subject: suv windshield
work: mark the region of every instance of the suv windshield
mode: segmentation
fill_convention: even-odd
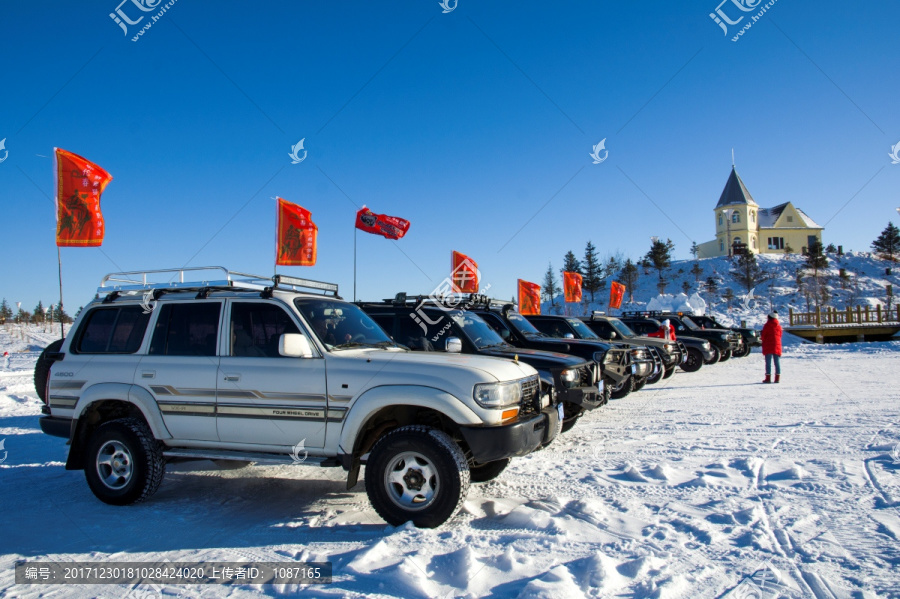
[[[520,333],[526,335],[530,335],[545,336],[527,320],[517,312],[510,310],[506,315],[507,318]]]
[[[617,319],[609,319],[608,321],[611,326],[623,337],[634,337],[636,334],[630,327],[621,321]]]
[[[451,314],[453,321],[462,329],[464,334],[468,337],[477,348],[481,349],[489,346],[508,345],[497,332],[478,316],[469,312],[462,311],[458,311]]]
[[[582,321],[574,318],[567,318],[566,321],[576,332],[581,339],[599,339],[600,337]]]
[[[702,327],[699,326],[688,317],[684,316],[680,318],[682,322],[688,329],[697,330]]]
[[[358,307],[349,303],[327,299],[297,298],[293,302],[328,350],[349,348],[363,346],[393,346],[394,344],[380,326]]]

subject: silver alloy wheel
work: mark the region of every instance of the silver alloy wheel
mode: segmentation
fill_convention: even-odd
[[[421,510],[429,506],[435,498],[439,487],[439,477],[436,470],[429,460],[420,453],[408,451],[399,454],[390,461],[389,466],[385,471],[384,479],[385,487],[392,502],[405,510],[416,511]]]
[[[120,490],[128,484],[133,474],[133,460],[129,449],[119,440],[110,440],[103,444],[97,454],[96,467],[100,479],[107,488],[114,490]]]

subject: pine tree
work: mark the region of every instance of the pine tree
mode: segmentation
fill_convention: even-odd
[[[874,252],[882,258],[892,262],[896,260],[896,256],[900,255],[900,229],[889,222],[887,226],[881,233],[878,238],[872,242],[871,246]]]
[[[674,249],[674,243],[669,239],[665,242],[657,239],[652,242],[651,247],[645,258],[658,273],[659,280],[663,281],[663,271],[667,269],[671,266],[671,253]]]
[[[696,242],[692,242],[692,244],[690,250],[691,255],[696,259],[698,258],[699,254],[699,246]]]
[[[564,259],[564,264],[560,272],[572,272],[580,274],[583,274],[581,268],[581,263],[574,254],[571,250],[565,254]]]
[[[595,301],[595,294],[600,288],[600,284],[602,277],[601,266],[596,248],[589,240],[586,245],[584,257],[581,262],[583,279],[582,283],[583,289],[589,292],[591,296],[591,301]]]
[[[614,277],[619,272],[623,266],[623,257],[620,251],[615,254],[607,256],[603,269],[603,278]]]
[[[718,284],[715,278],[711,276],[707,278],[705,286],[706,290],[710,297],[710,299],[716,295],[718,290]]]
[[[619,274],[620,281],[626,288],[626,290],[629,295],[629,303],[633,303],[634,292],[636,288],[639,275],[638,267],[629,259],[626,260],[625,264]]]
[[[699,283],[703,273],[702,267],[700,267],[699,262],[695,262],[690,271],[690,272],[694,277],[696,282]]]
[[[555,297],[559,294],[560,290],[551,264],[548,263],[548,269],[545,276],[542,290],[546,299],[550,301],[555,307]]]
[[[816,240],[807,248],[806,261],[805,260],[806,266],[814,271],[814,276],[819,277],[819,270],[827,268],[828,264],[828,260],[824,253],[822,245],[820,241]]]
[[[730,287],[726,287],[723,291],[722,296],[726,302],[728,307],[732,306],[731,305],[731,301],[734,299],[734,295],[733,291]]]
[[[691,286],[689,282],[685,280],[684,282],[683,280],[682,288],[683,292],[686,296],[690,294]]]
[[[44,307],[40,299],[33,311],[33,322],[37,324],[43,322],[46,316],[44,311]]]
[[[0,323],[5,323],[11,318],[13,314],[5,298],[4,297],[0,303]]]
[[[745,288],[748,293],[757,285],[771,277],[759,266],[756,256],[753,252],[748,251],[738,254],[734,269],[729,272],[733,279],[738,282]]]

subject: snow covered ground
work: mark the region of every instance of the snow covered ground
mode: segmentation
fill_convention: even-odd
[[[473,486],[462,513],[437,530],[387,527],[369,506],[362,484],[347,492],[341,470],[289,466],[244,468],[232,472],[171,466],[159,492],[150,501],[128,507],[110,507],[93,498],[81,472],[64,471],[65,440],[42,435],[38,426],[40,407],[30,376],[38,350],[52,337],[35,332],[21,339],[0,328],[0,353],[10,352],[9,366],[0,361],[0,460],[0,597],[169,597],[293,595],[298,587],[245,586],[151,586],[15,586],[12,566],[17,559],[150,561],[327,560],[334,564],[334,583],[302,590],[308,596],[483,597],[900,597],[900,342],[823,346],[788,343],[783,361],[784,379],[781,385],[762,385],[762,358],[758,353],[673,377],[588,415],[548,449],[517,461],[495,482]]]

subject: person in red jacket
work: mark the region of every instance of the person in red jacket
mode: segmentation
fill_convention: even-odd
[[[675,330],[668,319],[665,319],[661,324],[660,328],[656,332],[650,333],[647,336],[664,339],[665,340],[676,341]]]
[[[771,383],[771,367],[773,360],[775,365],[775,372],[774,383],[779,383],[781,371],[780,366],[780,358],[782,351],[782,328],[778,320],[777,312],[768,313],[768,319],[761,332],[762,347],[762,351],[765,357],[765,378],[762,383]]]

